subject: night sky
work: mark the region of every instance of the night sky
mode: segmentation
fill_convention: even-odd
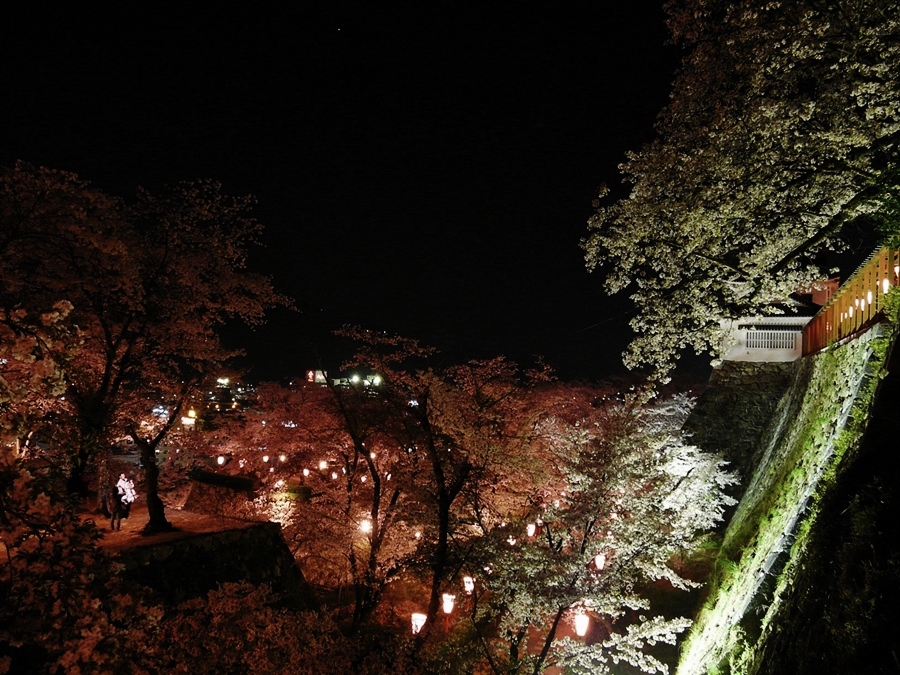
[[[328,333],[346,322],[414,337],[436,346],[452,361],[504,354],[519,360],[541,353],[563,378],[597,379],[624,372],[619,357],[629,338],[630,301],[603,295],[600,275],[586,272],[579,244],[599,184],[619,185],[618,166],[627,151],[653,139],[653,119],[666,102],[680,51],[666,44],[667,31],[658,1],[599,4],[587,10],[529,3],[436,10],[428,3],[393,9],[335,3],[298,3],[283,12],[261,10],[256,4],[233,10],[211,4],[189,10],[150,3],[91,15],[79,9],[64,15],[46,10],[5,16],[0,32],[0,166],[19,160],[74,172],[112,193],[127,197],[136,189],[204,177],[221,181],[228,193],[256,195],[265,246],[253,253],[253,269],[272,275],[278,289],[295,299],[299,312],[275,311],[265,328],[228,334],[248,347],[253,379],[280,379],[314,366],[317,353],[332,361],[340,355]]]

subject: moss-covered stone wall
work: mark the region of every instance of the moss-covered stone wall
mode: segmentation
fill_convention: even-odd
[[[739,475],[744,477],[734,496],[739,497],[758,461],[760,441],[771,422],[777,406],[794,381],[798,363],[763,363],[727,361],[712,372],[711,379],[683,428],[691,436],[691,442],[704,450],[722,453]]]
[[[896,334],[896,320],[874,326],[869,332],[797,363],[791,375],[790,385],[773,409],[768,425],[760,434],[754,447],[749,441],[751,434],[741,441],[753,459],[752,473],[746,470],[743,497],[725,533],[720,555],[712,578],[710,595],[683,647],[678,669],[682,675],[759,673],[766,640],[778,626],[784,600],[798,569],[803,565],[810,533],[817,527],[828,526],[817,521],[823,498],[833,489],[838,475],[852,462],[869,418],[877,385],[884,373],[886,353]],[[748,393],[748,409],[759,399]],[[719,425],[729,425],[724,418]]]

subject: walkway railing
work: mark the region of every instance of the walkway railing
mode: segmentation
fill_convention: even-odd
[[[884,298],[889,290],[900,283],[900,250],[883,248],[872,255],[839,289],[803,329],[803,356],[814,353],[860,330],[873,320],[884,308]]]

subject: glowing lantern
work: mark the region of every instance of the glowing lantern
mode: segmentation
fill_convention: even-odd
[[[412,633],[417,635],[421,630],[425,623],[427,618],[427,614],[418,613],[414,613],[411,615]]]
[[[418,531],[416,532],[415,533],[415,537],[417,540],[421,538],[422,534],[422,533]]]
[[[873,297],[872,291],[871,290],[867,292],[867,303],[870,304],[872,303]]]
[[[360,530],[365,534],[371,533],[372,529],[372,522],[367,519],[360,522]]]
[[[515,546],[517,540],[514,537],[510,536],[507,540],[507,541],[511,546]]]
[[[338,474],[336,472],[332,472],[331,475],[332,479],[335,480],[338,478]]]
[[[310,472],[308,468],[304,468],[303,471],[303,473],[304,477],[308,477]]]
[[[225,463],[226,459],[223,455],[219,455],[217,458],[217,464],[222,467]]]
[[[361,482],[365,483],[367,479],[367,476],[363,475],[362,477],[361,475]]]
[[[262,460],[265,464],[266,463],[269,461],[269,457],[268,455],[264,455],[262,458]]]
[[[444,593],[442,597],[443,597],[443,609],[444,613],[449,614],[453,611],[455,604],[455,595],[451,594]]]
[[[474,590],[474,578],[468,576],[463,577],[464,589],[467,594],[471,594]]]
[[[589,624],[589,616],[582,611],[578,612],[575,617],[575,626],[576,634],[580,637],[584,637],[587,632]]]
[[[884,294],[888,293],[890,287],[890,283],[888,279],[886,278],[882,280],[882,290]]]
[[[187,414],[188,417],[193,419],[197,417],[197,413],[194,409],[190,409]]]
[[[282,454],[280,455],[279,456],[279,461],[284,462],[286,461],[286,455]]]
[[[606,555],[604,553],[600,553],[596,555],[594,560],[596,568],[599,570],[603,570],[605,566],[606,559]]]
[[[320,470],[325,470],[328,468],[328,464],[326,460],[320,460],[318,466]]]
[[[529,523],[527,526],[527,535],[530,537],[534,537],[536,532],[536,525],[533,523]]]

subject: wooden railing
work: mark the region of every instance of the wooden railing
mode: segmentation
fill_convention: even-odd
[[[900,250],[884,248],[875,252],[839,289],[803,329],[803,356],[814,353],[865,328],[884,308],[884,299],[889,290],[900,283]]]

